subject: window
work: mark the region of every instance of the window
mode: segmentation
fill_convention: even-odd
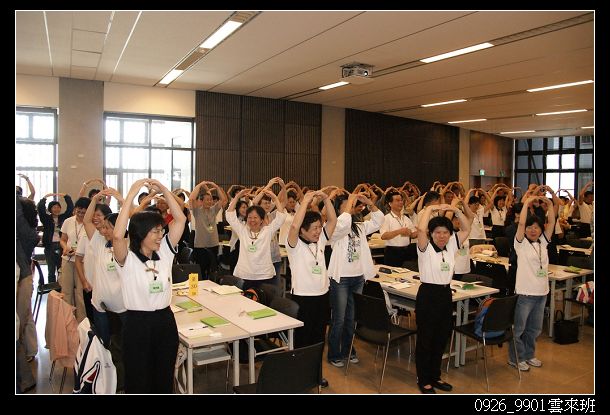
[[[577,196],[577,194],[584,184],[593,179],[593,145],[594,141],[592,136],[577,137],[573,136],[565,136],[518,140],[515,156],[515,182],[517,186],[524,187],[525,181],[529,183],[546,184],[555,190],[564,189]]]
[[[192,119],[186,119],[146,116],[134,116],[118,114],[105,114],[104,164],[104,172],[106,184],[116,189],[125,196],[134,181],[143,178],[150,177],[158,180],[171,190],[181,188],[189,190],[193,188],[194,150],[194,123]],[[117,211],[117,205],[113,198],[111,205],[113,210]]]
[[[57,191],[57,127],[57,113],[55,109],[45,109],[18,107],[16,111],[15,124],[15,162],[16,172],[26,175],[32,183],[36,192],[36,201],[48,193],[53,193]],[[27,182],[21,177],[16,174],[16,185],[23,187],[23,195],[27,197],[29,193]]]

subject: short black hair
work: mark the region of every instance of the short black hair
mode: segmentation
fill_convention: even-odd
[[[393,190],[389,192],[388,192],[385,197],[385,202],[388,204],[392,202],[395,195],[398,195],[402,197],[402,195],[398,192]]]
[[[52,201],[48,204],[47,209],[50,213],[51,211],[51,209],[56,205],[57,205],[61,206],[59,202],[57,201]]]
[[[436,216],[438,217],[431,218],[428,223],[428,230],[430,234],[431,235],[436,228],[439,227],[443,227],[447,228],[451,235],[452,234],[454,230],[453,226],[452,221],[448,218],[444,216]]]
[[[423,206],[427,206],[429,203],[434,202],[438,200],[440,200],[440,195],[438,192],[434,191],[428,191],[424,197],[423,202]]]
[[[23,216],[27,222],[32,228],[36,228],[38,224],[37,215],[37,211],[36,204],[31,200],[25,197],[19,196],[19,201],[22,207]]]
[[[149,195],[149,193],[147,192],[143,192],[139,194],[137,200],[138,198],[138,203],[141,203],[141,200],[145,197]]]
[[[246,217],[253,211],[255,211],[260,218],[263,219],[264,219],[266,215],[266,211],[260,206],[256,205],[255,205],[248,207],[248,208],[246,212]]]
[[[98,203],[95,207],[95,211],[99,211],[106,216],[112,213],[112,212],[111,208],[107,205],[102,203]]]
[[[74,204],[74,209],[78,208],[87,209],[88,209],[90,202],[91,204],[91,199],[87,197],[80,197]]]
[[[96,194],[100,192],[100,189],[95,188],[91,189],[88,193],[88,197],[91,198],[96,195]]]
[[[140,252],[141,244],[151,230],[159,226],[164,226],[165,222],[160,213],[149,211],[142,211],[134,214],[130,219],[128,228],[129,240],[129,247],[132,252]]]
[[[23,192],[23,188],[22,190],[21,186],[16,185],[16,195],[21,196],[22,196]]]
[[[322,219],[320,213],[313,211],[307,211],[304,216],[303,221],[300,227],[300,228],[306,230],[304,231],[308,231],[312,223],[319,221],[321,222]]]
[[[527,227],[532,225],[535,223],[539,225],[539,227],[542,229],[543,233],[545,228],[544,221],[537,215],[529,215],[526,220],[525,226]]]
[[[479,203],[480,205],[480,198],[474,195],[469,198],[468,203],[469,205]]]

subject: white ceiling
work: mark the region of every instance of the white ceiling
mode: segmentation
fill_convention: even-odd
[[[530,93],[524,89],[594,79],[594,11],[263,11],[202,58],[168,87],[284,99],[378,112],[443,124],[449,121],[485,118],[489,121],[455,125],[475,130],[497,134],[504,131],[533,130],[537,133],[506,135],[515,138],[593,134],[593,130],[580,129],[594,124],[594,84]],[[16,11],[16,73],[21,74],[74,78],[152,86],[231,16],[232,11]],[[317,87],[339,81],[342,66],[352,61],[373,65],[373,81],[363,85],[351,85],[321,92]],[[489,41],[496,47],[428,64],[420,63],[419,59]],[[585,108],[588,112],[551,116],[536,116],[532,114]],[[462,103],[424,108],[419,105],[456,99],[470,99]]]

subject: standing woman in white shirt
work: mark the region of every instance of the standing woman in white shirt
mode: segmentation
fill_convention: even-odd
[[[518,365],[519,370],[528,371],[530,366],[540,367],[543,363],[535,357],[535,342],[542,330],[546,300],[549,290],[548,269],[549,261],[547,247],[552,237],[555,226],[555,213],[552,202],[544,196],[529,196],[523,204],[514,242],[514,248],[517,255],[517,264],[515,292],[518,296],[515,312],[514,333],[518,356],[518,360],[513,347],[509,347],[509,364],[513,366]],[[529,207],[535,200],[541,200],[548,208],[548,215],[546,224],[536,215],[528,216]]]
[[[123,327],[123,353],[125,372],[125,393],[172,393],[174,369],[179,342],[177,328],[174,316],[169,306],[171,302],[171,269],[177,246],[183,232],[186,218],[170,191],[157,180],[147,178],[136,181],[132,186],[118,215],[113,232],[113,249],[121,284],[124,305],[127,311]],[[140,189],[147,184],[164,195],[174,219],[169,225],[169,233],[164,236],[164,220],[160,214],[153,212],[141,212],[129,217],[130,206]],[[125,238],[124,232],[129,218],[128,234],[130,238]]]
[[[442,381],[440,376],[442,356],[450,336],[453,324],[452,292],[449,286],[454,273],[455,257],[463,242],[467,239],[470,232],[470,220],[466,218],[457,207],[444,204],[428,206],[422,213],[418,226],[418,260],[420,283],[416,299],[416,319],[417,327],[416,358],[417,378],[420,391],[425,394],[435,393],[434,388],[446,391],[452,390],[452,385]],[[430,217],[435,210],[440,213],[451,211],[460,221],[460,229],[457,233],[457,238],[453,237],[453,227],[450,219],[444,216]]]
[[[381,239],[386,241],[386,245],[384,251],[384,264],[391,266],[401,267],[404,261],[409,260],[407,248],[411,242],[411,238],[417,237],[417,232],[415,227],[411,221],[403,212],[403,199],[400,193],[396,191],[389,191],[386,196],[386,201],[390,208],[390,212],[386,215],[383,223],[380,229]]]
[[[371,200],[362,194],[350,194],[348,198],[343,195],[338,195],[334,202],[336,212],[341,212],[331,242],[333,248],[328,270],[330,282],[331,324],[329,332],[328,360],[334,367],[344,367],[344,361],[349,358],[351,363],[359,363],[355,349],[352,350],[352,356],[348,355],[354,330],[354,317],[355,313],[353,295],[354,291],[361,294],[365,280],[373,278],[376,274],[369,246],[367,240],[367,235],[376,232],[384,222],[384,215],[374,204]],[[357,207],[356,202],[366,205],[371,210],[371,219],[363,222],[356,222],[354,217]]]
[[[238,260],[233,275],[244,280],[243,291],[253,287],[258,287],[263,283],[269,283],[276,274],[271,255],[271,240],[284,221],[286,216],[283,206],[277,196],[270,189],[264,189],[263,192],[274,200],[277,210],[275,217],[268,225],[264,224],[266,213],[261,206],[250,206],[246,211],[246,224],[238,220],[235,208],[237,201],[248,193],[251,189],[242,189],[232,200],[227,209],[226,218],[231,227],[233,232],[237,233],[240,243]]]

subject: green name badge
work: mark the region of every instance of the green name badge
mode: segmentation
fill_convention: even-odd
[[[207,227],[208,232],[213,233],[214,231],[214,227],[211,225]]]
[[[353,252],[352,255],[352,260],[359,260],[359,256],[360,256],[358,252]]]
[[[446,262],[441,262],[440,270],[444,272],[448,272],[450,269],[449,264]]]
[[[312,274],[321,274],[322,272],[321,266],[315,265],[316,266],[312,266]]]
[[[257,249],[256,245],[249,245],[247,249],[248,249],[248,251],[253,253],[257,251]]]
[[[106,267],[107,271],[116,271],[116,264],[114,262],[110,262],[106,264]]]
[[[72,249],[76,249],[78,245],[78,243],[76,242],[72,242],[71,247]]]
[[[545,269],[539,268],[536,274],[537,277],[541,277],[542,278],[547,277],[547,271]]]
[[[152,293],[158,293],[163,292],[163,287],[161,281],[151,281],[149,285],[149,292]]]
[[[467,251],[465,247],[458,249],[458,254],[461,256],[466,256],[468,252]]]

